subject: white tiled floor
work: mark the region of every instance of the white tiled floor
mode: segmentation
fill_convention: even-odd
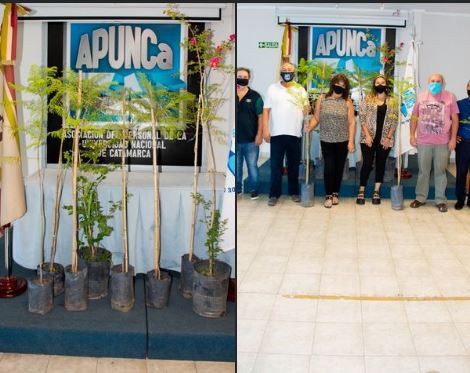
[[[354,199],[342,199],[339,205],[326,210],[318,197],[313,208],[303,208],[284,197],[276,207],[268,207],[266,195],[253,202],[247,197],[238,198],[238,218],[237,229],[238,247],[237,272],[239,280],[238,317],[238,373],[286,372],[308,373],[470,373],[470,300],[408,301],[400,297],[470,297],[470,209],[454,210],[450,202],[447,214],[439,213],[431,201],[420,209],[411,209],[407,200],[404,211],[393,211],[387,199],[379,206],[372,206],[369,199],[365,206],[356,206]],[[379,297],[375,300],[314,299],[317,295],[360,296]],[[291,297],[298,294],[312,297]]]
[[[35,355],[0,353],[0,373],[113,373],[235,373],[235,363],[204,362],[157,360],[131,359],[100,358]]]

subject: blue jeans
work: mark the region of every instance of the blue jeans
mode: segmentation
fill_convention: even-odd
[[[457,200],[461,202],[465,202],[466,192],[465,190],[466,186],[467,173],[470,167],[470,140],[462,140],[456,147],[456,168],[457,172],[456,179],[456,188],[455,188]]]
[[[259,146],[256,145],[254,141],[250,143],[237,143],[236,146],[236,189],[237,193],[242,192],[243,176],[243,161],[245,160],[247,166],[248,174],[249,190],[253,192],[253,191],[258,192],[258,188],[259,172],[257,164],[259,155]]]

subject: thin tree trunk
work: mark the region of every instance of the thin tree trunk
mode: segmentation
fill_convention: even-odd
[[[77,239],[78,229],[77,202],[77,180],[79,152],[80,124],[77,124],[74,131],[73,148],[73,158],[72,181],[72,214],[73,224],[72,257],[72,272],[76,273],[78,270],[78,257],[77,253],[78,249],[78,243]],[[79,73],[78,90],[78,106],[76,115],[76,119],[79,119],[81,114],[82,86],[82,72],[80,69]]]
[[[38,144],[37,149],[37,163],[39,180],[40,200],[40,211],[41,215],[40,228],[40,239],[41,251],[40,274],[40,283],[43,284],[43,266],[45,259],[45,222],[44,199],[44,175],[40,159],[40,149]],[[43,123],[41,123],[41,128],[39,134],[40,139],[42,140],[43,126],[42,128]],[[44,115],[44,100],[41,100],[42,105],[41,110],[41,114]]]
[[[200,80],[199,85],[199,93],[197,109],[196,127],[194,153],[193,180],[193,191],[192,212],[191,223],[189,247],[189,261],[191,262],[194,254],[194,250],[195,230],[197,215],[197,202],[195,198],[198,191],[198,184],[199,176],[197,168],[197,162],[199,146],[199,129],[202,119],[202,111],[204,99],[203,100],[205,78],[204,80],[204,73],[200,66],[199,71]],[[198,61],[201,62],[199,51],[196,47],[196,52]]]
[[[129,262],[128,257],[128,245],[127,222],[127,181],[126,152],[126,146],[125,146],[127,137],[126,128],[126,124],[124,114],[124,108],[125,102],[126,101],[122,100],[121,113],[123,120],[121,148],[122,151],[121,158],[122,190],[122,234],[124,254],[123,266],[122,271],[128,273],[128,266]]]
[[[41,248],[40,277],[40,281],[41,285],[43,281],[43,266],[45,258],[44,246],[45,232],[45,222],[44,199],[44,175],[41,166],[39,158],[39,146],[38,148],[38,165],[39,169],[40,203],[41,218],[40,227],[40,240]]]
[[[211,211],[210,230],[214,225],[215,221],[216,201],[216,190],[215,167],[215,157],[213,148],[213,144],[211,136],[210,129],[208,124],[206,124],[207,134],[207,141],[209,150],[207,154],[209,170],[208,169],[211,185],[211,191],[212,195],[211,200]],[[214,266],[215,262],[213,257],[211,254],[209,257],[209,275],[214,277]]]
[[[49,271],[53,273],[57,244],[57,240],[59,217],[59,213],[60,203],[63,187],[63,173],[64,173],[62,160],[62,156],[64,139],[64,135],[62,133],[59,151],[59,160],[57,172],[56,185],[54,207],[54,214],[52,228],[52,238],[50,256],[49,267]]]
[[[157,166],[157,149],[156,130],[157,124],[154,110],[155,109],[151,108],[152,130],[152,145],[153,159],[152,163],[153,169],[154,197],[154,219],[155,223],[154,230],[154,253],[155,275],[156,279],[160,279],[160,251],[161,247],[160,228],[160,211],[159,188],[159,178]]]
[[[198,174],[197,164],[199,145],[199,138],[200,116],[201,118],[200,110],[197,111],[196,128],[195,136],[194,155],[193,178],[193,191],[192,212],[191,225],[189,247],[189,260],[191,263],[194,252],[194,247],[195,231],[196,221],[197,203],[195,197],[197,193],[198,189]],[[200,94],[198,101],[198,110],[200,106],[202,99],[202,94]]]

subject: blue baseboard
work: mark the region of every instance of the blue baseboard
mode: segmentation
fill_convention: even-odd
[[[401,184],[403,187],[403,194],[405,199],[415,199],[415,188],[418,174],[417,155],[409,156],[408,169],[412,174],[411,179],[402,179]],[[359,177],[360,169],[350,168],[347,179],[342,181],[340,192],[341,197],[356,197],[359,186],[360,179]],[[268,160],[259,167],[259,193],[264,194],[269,194],[270,186],[270,161]],[[455,177],[447,171],[447,178],[448,180],[446,193],[448,200],[455,200]],[[384,182],[381,188],[381,197],[386,199],[390,197],[390,188],[398,182],[395,177],[392,181]],[[316,196],[325,196],[325,191],[323,178],[318,178],[314,180],[314,188]],[[371,198],[373,191],[373,185],[374,169],[369,178],[368,186],[366,189],[366,198]],[[431,174],[428,199],[434,200],[434,184],[433,175]],[[282,194],[288,195],[287,176],[283,176],[282,185]],[[248,181],[246,178],[244,181],[244,190],[249,191]]]
[[[192,311],[192,301],[184,298],[178,293],[179,277],[174,275],[168,307],[160,310],[149,307],[147,309],[148,331],[148,358],[219,361],[236,361],[235,332],[236,314],[234,303],[228,302],[226,316],[218,319],[210,319],[202,317]]]

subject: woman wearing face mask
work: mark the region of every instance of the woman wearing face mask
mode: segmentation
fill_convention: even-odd
[[[324,205],[327,209],[339,203],[339,192],[343,174],[344,167],[348,152],[354,152],[355,123],[353,103],[349,97],[350,86],[348,78],[343,74],[338,74],[331,79],[328,93],[319,97],[316,102],[314,114],[305,129],[308,133],[320,124],[320,135],[321,147],[324,160],[324,182],[326,195]]]
[[[398,107],[396,101],[389,94],[390,90],[389,83],[384,75],[378,75],[373,79],[371,91],[361,103],[359,113],[361,126],[362,130],[361,135],[361,147],[363,162],[360,174],[360,185],[356,203],[360,205],[365,205],[365,190],[370,173],[371,173],[375,157],[375,185],[372,200],[372,204],[380,204],[380,187],[383,181],[386,160],[393,145],[393,136],[398,123]]]

